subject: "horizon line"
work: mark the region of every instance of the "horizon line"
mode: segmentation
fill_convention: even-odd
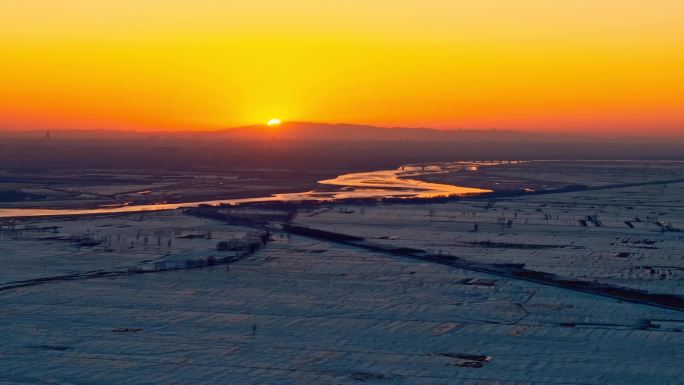
[[[182,128],[178,129],[156,128],[88,128],[0,128],[0,136],[4,133],[13,133],[18,134],[25,133],[80,132],[86,133],[91,132],[105,132],[135,134],[207,134],[228,132],[234,130],[241,130],[253,128],[261,128],[275,133],[279,127],[296,124],[313,126],[317,125],[330,127],[341,126],[352,126],[362,128],[390,130],[422,130],[443,133],[449,133],[466,132],[470,133],[477,132],[489,133],[496,132],[554,137],[599,138],[604,139],[608,138],[616,140],[623,139],[658,139],[665,140],[670,139],[683,140],[684,136],[670,135],[666,134],[636,135],[632,134],[618,135],[608,133],[602,134],[579,132],[573,132],[569,130],[563,130],[556,132],[544,132],[537,129],[503,128],[494,127],[490,128],[443,128],[423,126],[390,126],[360,123],[338,122],[333,123],[323,122],[312,122],[294,120],[290,121],[284,121],[276,127],[271,127],[266,123],[260,123],[214,128]]]

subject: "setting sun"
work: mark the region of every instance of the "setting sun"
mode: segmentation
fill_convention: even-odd
[[[272,119],[270,119],[267,123],[268,126],[272,126],[271,127],[280,125],[282,123],[280,119],[274,118]]]

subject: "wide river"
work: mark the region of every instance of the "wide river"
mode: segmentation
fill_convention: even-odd
[[[485,193],[491,190],[425,182],[409,178],[422,175],[443,172],[456,169],[477,171],[477,166],[488,165],[492,163],[475,163],[454,162],[443,168],[439,166],[421,167],[403,166],[398,169],[344,174],[333,179],[318,181],[322,185],[338,187],[319,192],[315,190],[297,193],[274,194],[267,197],[262,197],[171,203],[112,206],[83,209],[6,208],[0,208],[0,217],[27,217],[73,215],[105,214],[168,210],[206,205],[216,206],[221,205],[237,205],[246,203],[263,202],[331,201],[353,198],[429,198],[441,196],[453,196]]]

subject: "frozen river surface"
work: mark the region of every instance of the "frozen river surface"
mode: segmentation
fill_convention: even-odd
[[[0,208],[0,217],[24,217],[123,213],[151,211],[171,210],[202,205],[233,205],[258,202],[334,201],[335,200],[355,198],[429,198],[441,196],[467,195],[485,193],[491,190],[425,182],[409,178],[429,173],[439,172],[440,169],[403,166],[398,169],[344,174],[332,179],[318,181],[321,185],[334,186],[334,189],[317,190],[295,193],[274,194],[266,197],[261,197],[185,202],[136,205],[125,205],[78,209],[15,208]],[[467,167],[476,167],[469,164]]]

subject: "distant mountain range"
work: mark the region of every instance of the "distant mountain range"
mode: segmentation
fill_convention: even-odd
[[[614,137],[547,133],[494,129],[464,129],[442,130],[426,128],[387,127],[342,123],[335,124],[304,122],[283,122],[280,126],[255,125],[207,131],[134,131],[102,130],[50,130],[50,137],[54,139],[130,139],[145,138],[172,139],[176,138],[244,140],[320,141],[366,142],[370,141],[405,142],[461,142],[524,143],[628,143],[634,144],[645,143],[662,143],[670,145],[674,143],[684,143],[684,139],[678,138],[636,137]],[[0,138],[21,138],[48,139],[47,131],[4,131],[0,130]]]
[[[5,169],[39,169],[61,167],[79,168],[87,165],[108,168],[145,168],[149,167],[190,168],[197,167],[209,169],[225,167],[298,167],[306,169],[334,169],[359,170],[391,168],[402,164],[434,161],[511,159],[623,159],[684,160],[684,139],[565,135],[504,130],[440,130],[425,128],[389,128],[365,125],[288,122],[276,127],[259,125],[210,131],[154,131],[72,130],[32,131],[0,131],[0,173]]]
[[[302,122],[285,122],[275,127],[270,127],[266,125],[257,125],[232,128],[206,133],[211,136],[217,135],[229,138],[242,138],[247,139],[260,138],[264,139],[268,138],[292,140],[360,141],[412,141],[431,142],[454,141],[485,141],[526,142],[533,141],[566,140],[578,141],[593,140],[589,137],[572,135],[556,135],[496,129],[484,130],[442,130],[426,128],[384,127],[343,123],[335,124]]]

